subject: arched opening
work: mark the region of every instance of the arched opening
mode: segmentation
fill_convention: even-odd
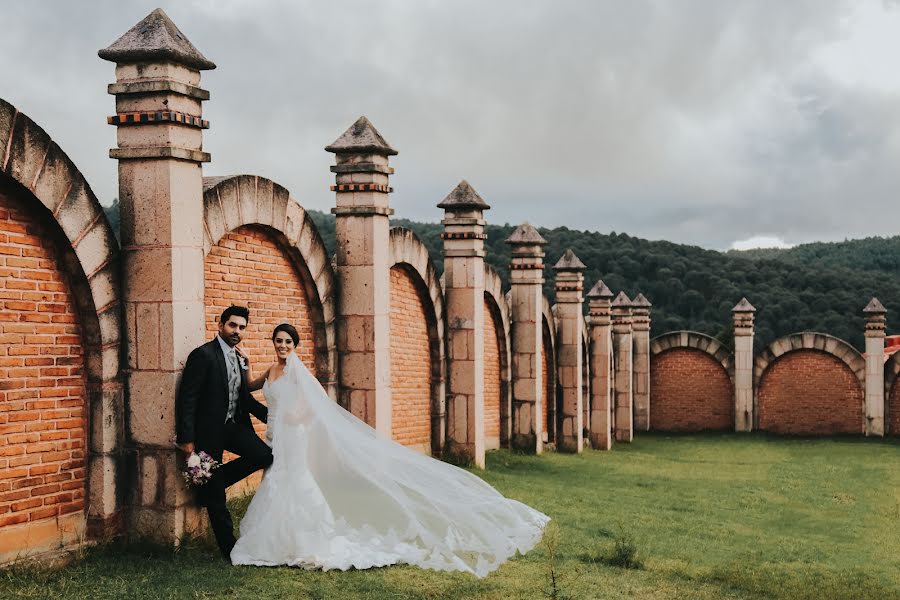
[[[4,176],[0,176],[0,329],[0,433],[3,441],[0,459],[0,562],[37,551],[54,549],[77,543],[84,537],[86,525],[85,502],[88,486],[86,455],[89,426],[88,377],[85,358],[90,354],[100,357],[95,319],[86,319],[91,296],[78,298],[86,284],[71,246],[50,212],[29,192]]]
[[[392,395],[391,418],[392,438],[397,442],[425,453],[432,453],[433,376],[434,370],[432,356],[434,351],[430,329],[434,328],[433,310],[425,310],[430,304],[424,285],[417,273],[401,263],[391,268],[390,277],[390,294],[391,298],[390,323],[391,391]]]

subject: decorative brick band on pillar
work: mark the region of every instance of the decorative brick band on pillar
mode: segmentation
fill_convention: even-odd
[[[634,413],[634,429],[640,431],[649,431],[650,427],[650,335],[651,323],[650,314],[651,302],[640,292],[632,302],[633,326],[633,366],[634,370],[633,385]]]
[[[591,394],[590,442],[593,449],[609,450],[612,446],[613,436],[612,394],[610,381],[613,353],[611,322],[611,301],[613,294],[602,281],[598,281],[588,294],[590,321]]]
[[[631,442],[633,438],[633,342],[631,301],[624,292],[620,292],[612,302],[611,307],[613,340],[615,352],[615,378],[614,382],[615,398],[615,440],[623,442]]]
[[[336,245],[336,274],[339,295],[337,325],[337,345],[339,357],[339,403],[380,432],[390,438],[391,432],[390,307],[390,237],[389,216],[394,212],[389,206],[389,175],[393,173],[388,157],[397,154],[365,117],[361,117],[333,143],[324,149],[336,155],[336,163],[330,170],[335,173],[336,183],[331,189],[336,192],[335,223]]]
[[[886,320],[886,309],[877,298],[873,298],[863,311],[866,320],[865,327],[865,359],[866,363],[865,380],[865,430],[866,436],[884,436],[885,429],[884,420],[885,391],[884,387],[884,365],[885,357],[884,344]]]
[[[740,302],[732,309],[734,328],[735,365],[734,374],[734,407],[735,431],[742,432],[749,432],[753,430],[755,421],[753,379],[754,359],[753,346],[755,309],[746,298],[742,298]]]
[[[584,444],[583,433],[583,318],[582,314],[583,294],[583,271],[587,268],[571,249],[567,249],[562,257],[553,267],[556,272],[555,284],[556,300],[557,346],[557,371],[562,392],[561,413],[559,420],[560,427],[557,443],[559,451],[579,453],[583,451]]]
[[[484,326],[484,242],[485,238],[483,212],[491,207],[463,180],[437,207],[445,209],[444,226],[444,282],[448,329],[448,367],[447,442],[444,453],[445,459],[458,464],[473,464],[481,469],[485,467],[484,388]]]
[[[184,533],[195,530],[202,521],[179,474],[179,453],[174,446],[175,430],[174,403],[178,378],[189,352],[203,342],[205,326],[203,295],[203,208],[201,163],[210,159],[202,150],[202,129],[185,120],[145,119],[131,122],[111,119],[117,126],[118,147],[110,151],[110,157],[119,160],[119,195],[122,213],[121,232],[127,348],[126,378],[129,392],[127,408],[128,440],[135,457],[136,472],[129,529],[138,535],[176,544]],[[116,114],[175,111],[201,121],[201,101],[208,99],[208,92],[199,88],[201,70],[215,68],[176,27],[163,11],[158,8],[98,55],[116,63],[116,83],[109,86],[109,93],[116,96]]]
[[[541,453],[543,449],[542,413],[541,400],[544,383],[541,370],[543,346],[542,316],[543,302],[543,247],[547,242],[532,225],[526,223],[517,227],[506,242],[512,246],[512,258],[510,266],[510,280],[512,376],[512,428],[511,447],[518,451]]]

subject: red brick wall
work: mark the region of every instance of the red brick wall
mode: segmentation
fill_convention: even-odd
[[[315,374],[313,322],[306,293],[296,269],[280,247],[264,230],[245,225],[225,235],[206,257],[204,264],[206,319],[208,339],[212,339],[217,333],[218,320],[223,310],[233,303],[250,308],[250,323],[241,346],[250,358],[254,376],[258,376],[276,360],[271,342],[271,335],[275,326],[286,321],[296,327],[300,335],[297,353],[306,366]],[[252,418],[256,431],[264,436],[265,425]],[[264,401],[262,391],[254,393],[260,401]]]
[[[650,430],[674,431],[733,430],[733,385],[726,371],[717,360],[705,352],[690,348],[676,348],[651,357]]]
[[[425,303],[419,293],[411,275],[402,267],[393,267],[390,274],[391,311],[390,316],[390,345],[392,400],[392,437],[400,443],[431,452],[431,402],[432,366]]]
[[[885,416],[886,420],[887,434],[892,435],[900,435],[900,378],[896,378],[889,392],[887,400],[886,414]]]
[[[784,355],[769,365],[762,378],[758,393],[759,429],[778,433],[826,435],[840,433],[860,433],[864,431],[863,391],[858,379],[843,361],[826,353],[814,350],[797,350]]]
[[[542,391],[542,423],[543,431],[547,432],[548,440],[553,442],[554,438],[554,432],[549,425],[550,401],[551,403],[556,395],[552,392],[555,388],[555,383],[550,372],[550,365],[552,365],[552,346],[549,329],[545,320],[542,327],[542,355],[541,363],[543,388]]]
[[[51,518],[84,510],[85,487],[86,392],[81,330],[70,289],[57,264],[54,237],[19,199],[0,191],[0,527]]]
[[[500,437],[500,412],[501,398],[500,343],[498,339],[498,330],[502,332],[502,325],[496,323],[491,310],[490,300],[484,299],[484,400],[485,437],[489,440],[498,440],[490,446],[498,446]]]

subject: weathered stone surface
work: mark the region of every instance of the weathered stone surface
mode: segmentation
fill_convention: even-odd
[[[886,308],[883,305],[877,298],[873,297],[867,305],[863,310],[863,313],[868,315],[871,314],[883,314],[887,312]]]
[[[9,147],[9,157],[6,165],[5,172],[25,187],[31,189],[36,177],[42,167],[52,142],[44,130],[23,114],[19,114],[16,119]],[[47,207],[52,211],[55,206]]]
[[[5,149],[10,138],[16,117],[16,108],[1,98],[0,99],[0,148],[3,148],[5,153]],[[4,168],[3,160],[4,156],[0,156],[0,171]]]
[[[650,302],[642,293],[638,293],[632,302],[632,306],[636,308],[643,308],[641,309],[649,308],[653,305]]]
[[[98,57],[117,63],[164,61],[173,61],[200,70],[216,69],[216,65],[200,53],[197,49],[177,27],[161,8],[153,11],[108,47],[98,51]]]
[[[755,312],[756,310],[745,297],[732,309],[732,312]]]
[[[553,267],[554,270],[559,271],[582,271],[586,269],[586,265],[579,259],[571,249],[567,249],[557,263]]]
[[[488,210],[490,207],[472,187],[466,180],[462,180],[442,201],[437,207],[450,211],[470,209]]]
[[[516,227],[512,234],[504,241],[511,245],[544,245],[548,243],[540,234],[535,227],[526,222]]]
[[[614,297],[614,295],[602,280],[598,280],[588,293],[587,296],[590,299],[610,299]]]
[[[358,120],[331,144],[325,147],[326,151],[339,154],[348,153],[365,153],[369,152],[385,156],[396,155],[397,151],[393,149],[365,116],[361,116]]]

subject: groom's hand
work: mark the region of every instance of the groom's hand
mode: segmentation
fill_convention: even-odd
[[[187,442],[189,443],[177,444],[178,448],[184,453],[187,458],[194,452],[195,447],[193,442]]]

